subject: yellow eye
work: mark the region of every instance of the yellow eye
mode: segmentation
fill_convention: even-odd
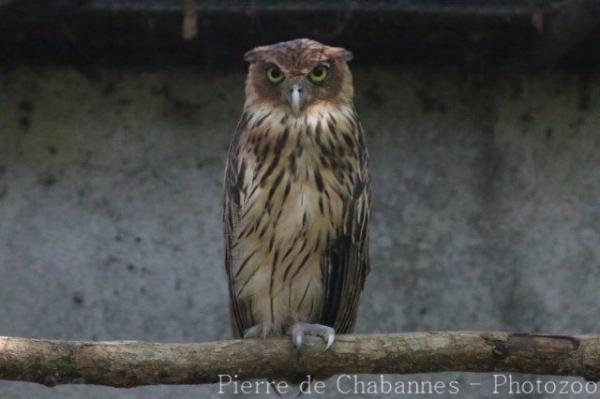
[[[314,83],[320,83],[324,81],[328,75],[328,66],[321,64],[316,67],[311,71],[309,75],[309,79]]]
[[[272,66],[266,69],[266,75],[268,79],[268,80],[275,84],[277,84],[283,81],[285,77],[284,73],[278,68],[273,66]]]

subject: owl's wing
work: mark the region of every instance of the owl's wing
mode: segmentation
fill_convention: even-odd
[[[344,221],[343,234],[331,243],[324,261],[324,276],[325,298],[321,324],[332,326],[337,333],[348,333],[353,331],[360,296],[367,275],[370,269],[368,244],[368,228],[370,209],[370,182],[367,169],[367,155],[362,142],[362,131],[360,131],[361,151],[360,167],[356,174],[352,196],[344,204]]]
[[[240,219],[240,200],[243,188],[243,178],[244,172],[240,167],[238,156],[238,138],[240,129],[243,129],[245,125],[245,116],[243,116],[238,127],[235,137],[229,149],[227,164],[225,172],[224,193],[224,206],[223,217],[225,248],[225,266],[229,284],[230,304],[230,314],[233,332],[236,338],[241,338],[245,330],[249,328],[253,325],[252,315],[246,304],[238,300],[235,291],[235,280],[233,275],[234,263],[232,252],[235,246],[237,239],[237,229]]]

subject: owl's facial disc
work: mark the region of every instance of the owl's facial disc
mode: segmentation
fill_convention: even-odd
[[[311,98],[311,87],[304,77],[296,77],[285,80],[286,81],[282,88],[283,90],[283,98],[288,104],[294,114],[298,115],[304,108]]]

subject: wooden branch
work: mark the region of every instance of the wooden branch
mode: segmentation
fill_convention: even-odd
[[[301,353],[295,352],[288,337],[181,344],[166,344],[134,341],[100,342],[58,341],[5,337],[0,337],[0,379],[34,382],[50,386],[61,384],[93,384],[117,387],[163,384],[201,384],[219,382],[219,375],[231,375],[240,380],[267,377],[275,379],[309,374],[316,375],[351,374],[397,374],[441,372],[447,371],[486,372],[497,371],[578,376],[595,381],[600,380],[600,336],[550,336],[487,332],[422,332],[414,333],[379,335],[339,335],[333,348],[324,353],[322,339],[307,337],[306,347]]]

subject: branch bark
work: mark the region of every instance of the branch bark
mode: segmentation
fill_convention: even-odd
[[[379,335],[339,335],[333,348],[324,353],[322,339],[307,337],[306,346],[301,353],[295,352],[288,337],[224,341],[203,343],[166,344],[134,341],[102,342],[59,341],[6,337],[0,337],[0,379],[35,382],[49,386],[60,384],[92,384],[119,387],[164,384],[201,384],[218,382],[221,374],[237,375],[238,380],[267,377],[276,379],[308,374],[317,375],[350,374],[404,374],[452,371],[479,372],[498,371],[578,376],[591,380],[600,380],[600,336],[559,336],[516,334],[497,332],[420,332],[414,333]]]

